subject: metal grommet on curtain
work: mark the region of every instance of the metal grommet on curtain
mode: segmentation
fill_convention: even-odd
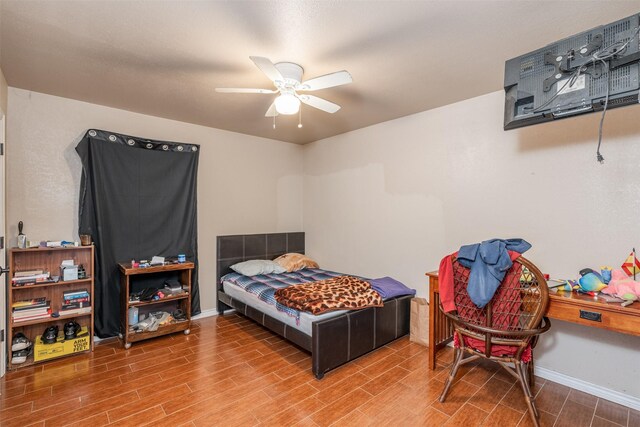
[[[192,148],[192,152],[193,150],[194,152],[198,150],[199,149],[195,146],[193,146]]]
[[[118,138],[114,135],[110,135],[109,138],[110,141],[115,142],[117,139]]]
[[[177,146],[177,150],[179,151],[183,151],[184,147],[183,149],[183,146],[179,145],[181,146]]]
[[[128,145],[133,146],[135,143],[136,142],[132,139],[130,139],[127,141]]]
[[[163,150],[166,151],[168,150],[169,146],[166,144],[165,143],[162,147]]]
[[[153,148],[153,144],[149,143],[147,143],[146,146],[146,148],[150,149]]]
[[[90,129],[89,134],[91,137],[95,137],[97,134],[95,130],[91,130]]]

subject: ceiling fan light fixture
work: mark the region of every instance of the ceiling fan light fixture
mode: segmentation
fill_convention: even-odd
[[[340,110],[340,106],[334,103],[313,95],[300,94],[296,91],[316,91],[352,83],[352,76],[345,70],[339,71],[302,81],[304,70],[300,65],[290,62],[282,62],[274,63],[266,57],[249,56],[254,63],[269,79],[275,85],[275,89],[243,88],[215,88],[218,93],[236,93],[279,94],[266,111],[265,117],[274,117],[280,114],[285,115],[293,115],[301,111],[301,103],[322,111],[333,114]],[[301,119],[297,127],[302,128]]]
[[[292,115],[298,113],[300,106],[300,100],[294,95],[290,93],[283,93],[275,99],[275,106],[276,110],[279,114],[288,115]]]

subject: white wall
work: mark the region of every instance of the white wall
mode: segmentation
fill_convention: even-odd
[[[437,269],[441,257],[465,244],[496,237],[523,237],[534,245],[525,255],[553,277],[575,277],[581,267],[619,266],[634,245],[640,247],[640,185],[639,106],[608,111],[605,123],[602,152],[607,162],[603,165],[596,163],[597,123],[600,116],[595,114],[507,132],[502,131],[503,92],[494,93],[305,145],[304,218],[308,254],[316,258],[322,266],[372,277],[390,275],[417,289],[420,295],[427,296],[425,272]],[[555,322],[552,331],[544,336],[537,351],[538,366],[640,398],[638,354],[640,338]]]
[[[7,125],[7,220],[10,246],[16,246],[17,224],[22,219],[28,240],[78,240],[78,207],[81,165],[74,148],[88,129],[95,128],[147,138],[201,144],[198,179],[198,232],[201,304],[202,310],[215,309],[215,242],[218,235],[302,230],[302,146],[234,133],[130,112],[14,88],[9,88],[9,113]]]

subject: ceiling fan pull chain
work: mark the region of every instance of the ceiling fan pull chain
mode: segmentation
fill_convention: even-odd
[[[301,120],[302,108],[300,108],[299,111],[299,119],[298,128],[302,128],[303,126]]]
[[[273,129],[276,129],[276,117],[274,114],[273,119]]]

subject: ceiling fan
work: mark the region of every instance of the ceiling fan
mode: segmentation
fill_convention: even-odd
[[[279,94],[268,109],[265,115],[267,117],[274,117],[279,114],[290,115],[298,113],[301,102],[305,104],[329,113],[335,113],[341,108],[339,105],[313,95],[301,94],[297,92],[313,91],[347,84],[353,82],[350,74],[344,70],[317,77],[306,81],[302,82],[303,69],[300,65],[289,62],[272,63],[268,58],[252,56],[250,58],[255,64],[275,85],[276,90],[251,88],[216,88],[216,92],[227,93],[236,93]]]

